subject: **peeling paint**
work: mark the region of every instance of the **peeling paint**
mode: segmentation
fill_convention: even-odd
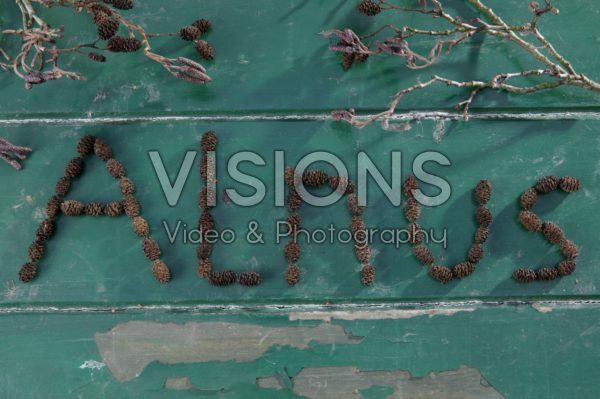
[[[541,303],[537,302],[536,302],[532,304],[532,307],[536,310],[541,313],[548,313],[553,311],[553,308],[549,306],[546,306]]]
[[[324,323],[314,327],[266,327],[258,325],[220,322],[203,322],[179,324],[138,321],[132,321],[126,323],[118,324],[108,332],[95,334],[95,340],[103,361],[117,380],[124,381],[133,379],[140,375],[148,364],[155,361],[167,364],[186,363],[198,363],[216,361],[227,361],[246,362],[255,360],[264,354],[270,347],[287,345],[299,349],[308,349],[311,342],[322,344],[359,344],[363,338],[348,335],[342,326]]]
[[[189,377],[173,377],[171,378],[167,378],[165,382],[163,387],[168,390],[191,390],[196,387],[190,381]]]
[[[446,308],[442,309],[396,309],[372,311],[361,310],[359,311],[323,311],[301,312],[291,312],[288,319],[292,321],[299,320],[320,320],[329,322],[333,319],[350,321],[355,320],[371,320],[394,319],[408,319],[421,316],[452,316],[459,312],[473,312],[476,308]]]
[[[360,392],[376,386],[388,387],[394,390],[386,399],[400,399],[404,398],[419,399],[466,399],[503,399],[502,395],[488,383],[477,369],[461,365],[459,369],[440,372],[432,372],[421,378],[413,377],[410,372],[400,370],[396,371],[362,371],[355,367],[332,367],[304,368],[293,378],[293,394],[312,399],[363,398]],[[279,381],[276,376],[257,379],[257,386],[263,388],[269,388]],[[283,385],[279,384],[271,389],[284,389]]]
[[[81,369],[86,369],[99,370],[105,367],[105,363],[99,362],[95,360],[88,360],[78,367]]]

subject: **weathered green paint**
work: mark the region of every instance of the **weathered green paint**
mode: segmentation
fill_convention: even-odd
[[[590,297],[595,295],[600,275],[594,266],[599,255],[593,232],[600,222],[594,212],[600,195],[595,162],[599,122],[446,122],[446,136],[437,145],[431,136],[437,124],[426,121],[413,124],[411,131],[399,134],[385,132],[378,126],[359,131],[331,122],[274,122],[117,125],[79,128],[70,126],[26,126],[4,129],[8,137],[33,146],[36,150],[17,180],[8,167],[0,170],[6,188],[3,195],[1,240],[12,244],[4,249],[5,267],[0,270],[2,281],[14,280],[43,213],[43,207],[82,133],[93,132],[108,141],[138,187],[138,194],[144,213],[164,251],[166,261],[173,269],[174,279],[168,287],[155,284],[128,219],[59,218],[57,234],[51,241],[38,280],[32,285],[17,284],[15,291],[1,299],[3,304],[82,304],[111,305],[145,303],[300,302],[407,301],[457,298],[564,297]],[[453,162],[448,168],[429,163],[425,168],[448,179],[453,189],[452,200],[440,207],[423,209],[422,227],[434,227],[439,238],[442,228],[448,228],[448,249],[444,252],[439,245],[430,245],[445,264],[454,264],[464,259],[475,229],[474,208],[471,191],[479,179],[488,178],[496,187],[490,206],[496,218],[484,260],[471,278],[441,286],[430,278],[414,258],[408,245],[395,246],[376,241],[374,263],[378,271],[377,283],[371,289],[360,286],[358,267],[351,244],[304,244],[300,264],[306,277],[302,284],[288,289],[282,275],[286,265],[283,255],[284,240],[278,245],[275,240],[276,221],[286,218],[287,209],[273,207],[274,150],[286,148],[286,162],[293,164],[311,150],[330,150],[346,162],[354,177],[357,151],[367,151],[387,177],[391,150],[401,150],[406,175],[415,156],[428,149],[444,153]],[[195,167],[176,207],[169,207],[150,163],[147,151],[159,148],[172,179],[187,150],[197,149],[201,132],[215,128],[221,138],[217,156],[219,204],[213,212],[219,227],[235,229],[238,239],[234,244],[216,244],[213,260],[217,267],[239,270],[254,269],[264,273],[266,283],[256,288],[215,288],[196,276],[195,246],[179,239],[170,246],[162,220],[173,226],[179,219],[194,229],[198,219],[197,194],[201,184]],[[583,190],[573,194],[556,194],[540,199],[537,209],[544,218],[560,223],[569,238],[582,247],[577,274],[552,283],[516,284],[510,277],[514,269],[526,265],[538,267],[560,259],[557,248],[546,244],[541,236],[525,232],[516,221],[519,195],[542,175],[577,175],[583,182]],[[267,199],[257,206],[245,208],[222,202],[222,189],[232,186],[251,192],[232,181],[226,172],[227,159],[235,152],[245,149],[258,152],[268,163],[264,168],[243,164],[242,169],[267,181]],[[118,199],[118,187],[99,160],[91,159],[84,175],[74,186],[68,197],[85,201]],[[367,226],[382,228],[407,228],[401,208],[394,208],[373,184],[369,185],[370,204],[364,215]],[[325,209],[305,207],[300,211],[306,227],[348,226],[349,218],[343,201]],[[251,220],[258,220],[266,241],[264,245],[248,244],[245,235]]]
[[[325,29],[350,27],[364,33],[392,20],[384,16],[371,20],[354,12],[355,2],[337,0],[183,1],[147,0],[126,14],[155,31],[172,31],[200,16],[213,19],[214,29],[207,37],[216,49],[216,60],[206,64],[214,82],[202,87],[175,80],[140,54],[111,56],[106,66],[75,59],[69,67],[87,73],[88,82],[55,82],[26,91],[14,76],[0,73],[0,136],[35,149],[20,173],[0,163],[0,339],[0,398],[178,397],[261,398],[339,397],[337,389],[358,398],[598,398],[598,260],[599,143],[597,113],[569,121],[414,121],[399,133],[385,132],[377,125],[359,131],[331,121],[156,121],[154,116],[217,116],[236,119],[261,114],[274,118],[325,114],[336,108],[354,107],[363,112],[384,108],[394,91],[437,73],[456,79],[484,79],[497,72],[512,72],[535,66],[520,49],[486,38],[462,44],[430,70],[409,71],[398,60],[375,57],[345,73],[319,33]],[[290,165],[312,150],[329,150],[344,160],[355,178],[356,154],[365,150],[385,173],[392,149],[402,151],[405,176],[415,156],[429,150],[444,152],[453,166],[427,168],[449,180],[454,191],[448,204],[423,211],[422,226],[448,229],[449,250],[431,246],[442,263],[451,265],[463,259],[475,228],[471,190],[479,179],[489,178],[496,188],[490,204],[495,219],[485,258],[471,278],[441,286],[429,278],[407,247],[374,243],[377,282],[372,288],[361,287],[351,245],[303,245],[301,285],[288,289],[283,280],[283,245],[274,243],[275,222],[286,217],[287,209],[273,207],[273,150],[284,149]],[[55,184],[81,135],[90,132],[108,141],[138,187],[137,195],[175,277],[167,287],[156,284],[127,219],[60,218],[37,281],[25,285],[16,276]],[[241,239],[229,246],[217,244],[213,258],[216,267],[260,271],[266,280],[260,287],[216,289],[196,276],[195,247],[180,240],[170,246],[161,221],[197,223],[198,159],[177,207],[168,207],[147,153],[159,149],[172,178],[187,150],[197,150],[201,134],[211,128],[220,134],[218,153],[219,190],[236,185],[225,172],[227,159],[238,150],[251,150],[266,158],[267,167],[242,167],[267,181],[267,201],[249,209],[221,201],[213,213],[219,226],[233,228]],[[536,208],[544,218],[558,222],[581,250],[576,274],[551,283],[515,284],[510,273],[519,266],[541,267],[559,259],[558,252],[540,237],[523,231],[516,221],[519,194],[545,174],[578,176],[584,188],[571,196],[557,193],[543,198]],[[555,1],[562,14],[544,18],[541,27],[556,47],[582,72],[597,80],[600,57],[595,51],[598,7],[593,0]],[[598,94],[575,89],[561,89],[525,96],[486,93],[474,105],[487,111],[526,112],[540,109],[561,112],[597,110]],[[68,197],[85,201],[118,199],[118,188],[99,160],[91,159]],[[448,110],[467,93],[438,86],[403,99],[399,110]],[[365,220],[368,227],[406,227],[401,209],[392,207],[372,185]],[[51,9],[43,14],[52,25],[64,24],[76,41],[92,41],[95,30],[87,17]],[[306,227],[349,224],[345,206],[340,203],[323,210],[305,207],[300,211]],[[488,0],[509,22],[522,23],[530,19],[526,0]],[[164,54],[196,57],[193,47],[172,38],[155,46]],[[259,220],[267,242],[262,246],[246,244],[244,237],[250,220]],[[8,1],[0,10],[0,27],[14,26],[19,21],[17,9]],[[118,116],[122,123],[75,122],[70,117]],[[434,28],[429,18],[409,16],[393,22]],[[468,12],[462,1],[452,1],[448,8]],[[414,45],[425,50],[426,41]]]
[[[206,38],[215,46],[215,61],[206,63],[214,82],[201,88],[172,78],[161,66],[146,59],[142,54],[128,55],[110,54],[107,65],[100,65],[83,58],[74,60],[70,67],[86,72],[89,81],[42,85],[29,92],[25,91],[21,82],[6,74],[0,75],[0,87],[13,98],[0,104],[0,113],[5,115],[54,113],[79,115],[128,112],[151,114],[171,112],[222,113],[328,111],[333,108],[353,107],[365,110],[384,107],[395,91],[437,74],[456,79],[489,79],[494,73],[519,71],[527,67],[541,67],[519,48],[490,38],[477,39],[462,44],[432,68],[413,72],[403,66],[402,60],[376,57],[346,73],[340,67],[340,56],[327,51],[328,41],[317,35],[325,29],[350,27],[360,32],[370,32],[387,23],[412,24],[425,28],[447,26],[426,16],[380,16],[374,19],[359,15],[354,9],[355,1],[329,0],[228,0],[225,6],[221,0],[172,0],[166,4],[160,0],[146,0],[126,14],[152,31],[172,32],[200,17],[211,18],[215,27]],[[593,51],[598,42],[596,4],[594,0],[565,1],[557,0],[556,5],[561,11],[560,15],[543,17],[540,27],[560,52],[570,59],[579,71],[597,79],[600,55]],[[484,94],[473,106],[497,109],[532,108],[597,107],[598,94],[578,89],[560,89],[527,96]],[[399,108],[404,110],[441,108],[449,109],[466,96],[466,92],[439,86],[405,98]],[[53,26],[63,25],[74,34],[72,41],[91,42],[95,37],[95,28],[87,15],[75,16],[68,10],[52,10],[43,14]],[[531,17],[526,0],[495,0],[487,2],[511,23],[526,23]],[[180,55],[197,58],[193,46],[176,39],[160,39],[155,48],[168,55]],[[0,11],[0,27],[13,25],[19,20],[17,8],[5,6]],[[462,1],[448,2],[449,11],[458,11],[461,15],[476,16]],[[432,45],[429,39],[414,43],[415,50],[428,51]]]
[[[120,314],[44,314],[2,316],[0,326],[3,343],[0,365],[3,397],[33,398],[38,397],[195,397],[201,393],[226,398],[292,398],[295,376],[307,369],[354,367],[365,373],[408,371],[414,377],[424,377],[430,373],[457,370],[462,366],[478,371],[491,388],[506,398],[593,398],[597,396],[597,372],[598,306],[554,308],[551,312],[543,313],[529,306],[482,307],[470,312],[459,312],[452,316],[423,316],[405,319],[338,321],[331,322],[356,338],[358,343],[319,344],[320,336],[315,334],[309,348],[272,344],[260,358],[249,361],[210,361],[200,356],[186,363],[166,364],[152,361],[137,378],[119,382],[104,363],[97,345],[97,334],[105,335],[132,322],[162,323],[164,329],[182,329],[190,322],[200,330],[203,323],[241,323],[247,328],[317,328],[324,325],[321,321],[290,321],[287,313],[198,314],[145,312]],[[169,349],[159,352],[167,356],[175,351],[192,353],[202,346],[202,339],[176,341],[164,336]],[[243,350],[256,349],[258,344],[235,337],[235,330],[222,334],[222,342]],[[167,379],[189,378],[190,390],[165,391],[164,386]],[[279,376],[283,389],[258,388],[257,378]],[[134,341],[146,342],[155,334],[149,330],[146,337],[129,336]],[[142,358],[155,350],[150,346],[146,352],[130,353],[135,358]],[[490,394],[471,398],[496,398]],[[464,381],[460,372],[455,380]],[[438,387],[444,388],[443,379]]]

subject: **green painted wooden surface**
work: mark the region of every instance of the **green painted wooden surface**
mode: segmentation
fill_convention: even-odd
[[[597,370],[598,308],[558,308],[549,313],[542,313],[528,306],[518,307],[495,307],[459,312],[451,316],[420,316],[408,319],[332,321],[334,327],[341,326],[346,334],[354,337],[355,342],[335,345],[318,343],[319,336],[312,336],[309,349],[286,345],[260,346],[261,355],[252,361],[209,361],[199,358],[189,363],[168,364],[152,361],[137,377],[124,381],[117,381],[100,354],[96,341],[97,333],[104,335],[121,323],[145,321],[181,326],[185,323],[197,323],[196,328],[201,330],[204,323],[218,322],[239,323],[247,326],[279,328],[314,327],[321,325],[322,321],[289,321],[290,314],[197,315],[193,314],[57,314],[2,316],[0,326],[3,342],[0,364],[3,397],[33,398],[38,397],[143,397],[148,398],[187,397],[250,398],[294,398],[292,381],[286,379],[296,376],[303,368],[355,366],[362,371],[407,370],[415,377],[423,377],[432,371],[455,370],[464,365],[479,370],[485,381],[506,398],[597,398]],[[256,378],[281,375],[286,388],[281,390],[257,388]],[[188,377],[194,389],[170,392],[164,388],[166,379]],[[179,349],[193,352],[200,342],[180,342]],[[233,339],[226,332],[221,339],[234,347],[247,344]],[[103,364],[87,363],[88,368],[95,364],[99,369],[81,368],[88,360]],[[147,354],[158,356],[155,348],[149,344]],[[145,353],[132,353],[131,357],[142,359]],[[169,342],[168,337],[153,342]],[[130,351],[125,345],[121,350]],[[379,395],[372,398],[386,398]]]
[[[16,180],[8,167],[1,170],[5,186],[2,202],[2,225],[0,241],[13,243],[5,248],[5,266],[0,272],[3,281],[14,279],[43,214],[43,208],[82,132],[93,132],[110,143],[136,183],[142,207],[174,273],[173,283],[163,287],[154,283],[138,237],[131,232],[129,219],[59,218],[56,236],[50,241],[38,281],[31,285],[18,284],[15,294],[4,298],[1,303],[94,303],[101,304],[185,302],[296,302],[409,301],[419,299],[542,296],[594,297],[600,276],[594,267],[598,252],[593,232],[599,222],[594,211],[599,196],[597,166],[589,162],[598,152],[597,122],[556,122],[539,123],[474,122],[446,123],[447,135],[438,145],[432,138],[434,122],[415,123],[410,132],[399,134],[385,132],[378,126],[360,131],[349,129],[332,122],[315,122],[115,125],[86,128],[29,125],[5,130],[9,138],[30,137],[32,147],[40,146]],[[307,277],[300,286],[288,289],[282,275],[286,265],[282,250],[288,239],[276,244],[276,221],[285,219],[288,209],[274,206],[274,150],[286,148],[286,162],[294,164],[309,151],[329,150],[346,162],[352,176],[356,175],[356,152],[366,151],[383,172],[389,176],[390,150],[402,151],[406,174],[415,156],[427,150],[440,151],[451,160],[452,166],[427,165],[428,170],[448,179],[454,191],[449,202],[440,207],[423,209],[422,226],[435,228],[438,238],[446,227],[449,247],[444,252],[440,245],[430,244],[444,264],[455,264],[463,260],[476,227],[471,191],[479,179],[488,178],[496,187],[490,206],[496,218],[484,260],[473,277],[443,286],[430,279],[411,253],[409,244],[396,247],[376,241],[373,245],[379,280],[371,289],[360,286],[359,269],[351,244],[302,244],[303,251],[299,264]],[[217,267],[239,270],[256,269],[265,275],[265,283],[257,288],[215,288],[196,276],[195,246],[179,238],[170,246],[163,220],[173,227],[179,219],[194,229],[198,220],[197,193],[202,185],[194,167],[177,207],[169,208],[147,154],[149,150],[160,149],[168,171],[175,174],[186,151],[197,149],[200,133],[210,128],[220,133],[217,163],[219,202],[213,214],[220,228],[233,228],[238,235],[234,244],[217,244],[212,260]],[[519,194],[545,174],[576,175],[582,180],[584,189],[572,195],[558,194],[541,198],[537,209],[544,217],[560,224],[570,239],[582,246],[577,274],[554,282],[522,286],[510,279],[513,270],[524,265],[539,267],[561,260],[557,248],[547,244],[541,236],[527,233],[517,222]],[[240,150],[256,151],[269,163],[264,167],[245,165],[241,169],[265,179],[268,189],[264,202],[249,209],[222,202],[222,190],[233,186],[245,191],[226,174],[226,160]],[[86,201],[119,199],[118,187],[99,160],[90,159],[88,169],[67,197]],[[375,185],[370,184],[370,204],[364,215],[368,227],[407,228],[401,208],[394,208]],[[325,208],[306,207],[300,210],[306,228],[348,227],[349,219],[344,202]],[[249,244],[245,237],[250,221],[257,220],[265,238],[265,245]]]
[[[215,27],[207,38],[216,48],[216,60],[206,64],[214,82],[199,88],[173,79],[161,68],[140,55],[112,56],[106,66],[75,59],[69,66],[88,74],[86,83],[62,81],[26,91],[14,77],[0,73],[0,136],[35,149],[20,173],[0,164],[0,341],[0,398],[179,397],[272,398],[315,397],[337,397],[326,388],[350,386],[368,377],[378,380],[343,397],[383,398],[412,397],[598,398],[598,364],[597,243],[599,123],[594,113],[571,121],[413,121],[407,131],[393,134],[375,126],[359,131],[331,121],[126,122],[132,116],[225,116],[321,114],[350,105],[364,112],[384,108],[394,91],[436,73],[458,79],[483,79],[498,71],[516,71],[533,65],[520,50],[488,38],[461,45],[431,69],[413,72],[399,67],[400,61],[375,57],[346,73],[318,33],[328,28],[351,27],[363,33],[391,20],[381,17],[374,21],[356,14],[353,2],[332,0],[240,1],[141,1],[129,16],[155,31],[172,31],[200,16],[212,19]],[[360,286],[356,261],[350,245],[304,245],[300,262],[305,278],[296,288],[285,287],[283,245],[274,243],[275,221],[286,217],[286,209],[273,207],[273,150],[285,149],[290,165],[312,150],[329,150],[346,162],[354,178],[357,152],[366,151],[386,174],[391,149],[402,151],[404,176],[415,156],[428,149],[446,154],[453,166],[427,168],[451,182],[453,193],[447,205],[423,211],[422,226],[448,229],[449,249],[430,246],[445,265],[463,260],[475,227],[470,191],[479,179],[489,178],[496,188],[490,204],[495,220],[484,258],[473,277],[441,287],[429,278],[404,244],[398,250],[388,244],[374,243],[377,282],[371,289]],[[17,273],[43,214],[43,207],[81,135],[89,132],[107,140],[137,185],[143,215],[149,220],[175,278],[167,287],[156,284],[127,219],[60,218],[37,281],[27,285],[18,282]],[[195,246],[178,241],[169,246],[162,220],[197,225],[198,158],[177,207],[168,207],[150,163],[147,151],[159,149],[172,175],[188,150],[197,150],[200,135],[210,128],[219,132],[218,188],[237,187],[225,172],[227,158],[239,150],[255,151],[266,159],[268,166],[241,168],[267,181],[267,200],[249,209],[220,201],[213,213],[220,227],[233,228],[241,239],[230,246],[216,245],[213,259],[217,267],[260,270],[266,281],[257,288],[230,287],[218,290],[196,276]],[[584,189],[569,196],[557,193],[544,197],[536,208],[543,217],[557,222],[582,249],[576,274],[551,283],[515,284],[510,275],[517,266],[543,266],[559,260],[557,251],[538,236],[527,233],[516,223],[518,195],[546,174],[578,176]],[[578,70],[598,79],[598,6],[593,0],[555,1],[562,14],[544,19],[542,29]],[[475,104],[478,109],[525,112],[540,109],[559,112],[596,110],[599,96],[586,91],[563,89],[526,96],[483,94]],[[99,161],[92,158],[68,197],[85,201],[118,199],[118,189]],[[400,110],[448,110],[466,94],[440,86],[403,99]],[[406,227],[405,217],[372,186],[365,220],[368,227]],[[340,203],[322,210],[304,206],[301,212],[306,227],[349,224],[345,206]],[[51,10],[43,14],[53,25],[63,24],[76,35],[71,43],[94,38],[94,26],[85,18]],[[522,23],[529,18],[526,1],[487,1],[509,21]],[[156,47],[162,54],[195,57],[193,48],[173,39],[161,41]],[[250,220],[259,220],[267,242],[260,247],[243,241]],[[75,123],[67,118],[98,115],[125,118],[123,124]],[[20,19],[9,1],[0,10],[0,27],[13,26]],[[428,19],[410,16],[395,23],[433,27]],[[201,339],[212,334],[223,338],[207,348]],[[450,10],[467,10],[461,1],[449,1]],[[401,382],[385,372],[415,376]],[[349,381],[339,375],[350,368]],[[273,304],[287,306],[275,312]]]
[[[12,100],[0,103],[0,113],[6,115],[51,113],[71,114],[195,112],[200,113],[320,111],[343,107],[353,107],[363,110],[384,108],[395,91],[439,73],[454,79],[489,79],[494,73],[519,71],[529,67],[540,68],[519,47],[499,43],[492,38],[476,39],[461,45],[431,69],[412,71],[402,67],[402,60],[376,57],[346,73],[340,68],[339,55],[326,51],[328,41],[318,35],[322,30],[349,27],[361,32],[370,32],[389,22],[431,27],[430,18],[421,16],[380,17],[373,19],[360,15],[354,10],[355,2],[338,0],[262,0],[258,1],[228,0],[225,5],[220,1],[181,0],[171,1],[150,0],[141,2],[134,10],[125,13],[151,31],[172,32],[200,17],[210,18],[215,26],[207,38],[214,45],[217,57],[206,65],[214,81],[202,88],[170,78],[160,65],[151,62],[141,55],[110,55],[107,65],[96,64],[84,58],[74,60],[69,66],[87,73],[89,81],[42,85],[29,92],[24,91],[21,82],[8,75],[0,75],[0,85]],[[568,1],[556,0],[556,5],[561,11],[560,15],[544,18],[540,26],[557,48],[582,72],[599,80],[600,55],[593,50],[598,43],[597,20],[597,3],[593,0]],[[483,95],[474,106],[489,108],[528,108],[596,107],[599,96],[583,90],[562,89],[529,96]],[[420,94],[406,97],[398,109],[452,108],[466,93],[437,86]],[[73,34],[70,44],[92,41],[96,35],[94,26],[86,15],[73,17],[69,10],[52,10],[44,14],[52,25],[65,25]],[[520,0],[495,0],[487,2],[510,22],[523,23],[529,20],[528,2]],[[196,57],[194,47],[177,39],[160,40],[155,48],[166,55]],[[13,25],[19,20],[15,7],[3,7],[0,11],[0,26]],[[475,16],[462,1],[447,1],[449,10],[468,16]],[[416,51],[432,47],[428,40],[414,45]],[[444,25],[435,21],[435,28]]]

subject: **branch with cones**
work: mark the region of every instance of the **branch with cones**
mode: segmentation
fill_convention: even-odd
[[[489,35],[511,43],[519,47],[529,56],[539,63],[540,67],[536,69],[495,74],[486,80],[474,80],[458,81],[435,75],[425,82],[418,82],[395,93],[387,109],[380,113],[364,118],[357,116],[353,109],[332,111],[333,119],[346,121],[357,127],[362,128],[376,121],[381,121],[384,128],[389,128],[389,123],[399,103],[407,94],[425,89],[435,84],[467,89],[470,93],[466,99],[457,103],[456,108],[462,111],[465,120],[469,120],[469,111],[476,97],[483,92],[492,90],[516,94],[526,94],[539,92],[563,86],[572,86],[600,92],[600,84],[581,73],[577,72],[571,62],[562,56],[538,28],[539,19],[547,14],[558,14],[559,10],[547,0],[541,5],[534,1],[528,5],[532,15],[529,21],[521,25],[510,25],[492,9],[480,0],[465,0],[481,17],[470,19],[465,19],[447,12],[443,5],[443,0],[419,0],[414,8],[397,6],[386,0],[362,0],[356,9],[359,13],[372,17],[384,12],[414,13],[446,21],[448,28],[443,30],[430,30],[407,26],[386,25],[368,34],[360,36],[350,29],[335,29],[323,32],[323,37],[337,39],[328,49],[342,54],[342,66],[347,70],[355,63],[363,62],[373,55],[393,56],[403,59],[406,68],[419,70],[429,67],[445,54],[449,54],[457,45],[476,36]],[[411,49],[411,39],[417,37],[431,38],[432,43],[429,53],[423,54]],[[530,84],[514,83],[515,79],[524,77],[542,77],[541,82]],[[374,39],[389,32],[391,34],[382,40]]]
[[[8,43],[12,38],[21,42],[16,54],[0,46],[0,70],[11,72],[24,81],[27,89],[46,82],[66,78],[73,80],[85,80],[85,76],[79,72],[62,69],[59,64],[65,53],[87,57],[92,61],[103,63],[108,60],[103,53],[130,53],[142,50],[146,57],[160,64],[175,77],[197,84],[203,84],[211,81],[206,70],[200,63],[184,57],[169,58],[153,52],[150,42],[151,37],[178,36],[183,40],[194,43],[196,50],[203,59],[210,60],[214,58],[214,51],[211,45],[200,37],[210,31],[211,23],[206,19],[200,19],[174,33],[149,33],[141,26],[124,17],[121,13],[134,7],[134,0],[14,0],[22,15],[22,27],[0,30],[0,39],[4,38]],[[97,27],[98,38],[93,43],[83,43],[72,47],[64,48],[58,44],[65,36],[65,27],[51,27],[37,12],[40,7],[48,8],[59,7],[72,9],[76,14],[87,13]]]

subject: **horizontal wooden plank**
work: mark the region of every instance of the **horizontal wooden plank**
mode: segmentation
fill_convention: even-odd
[[[348,393],[347,397],[399,397],[418,392],[420,397],[468,398],[593,398],[599,395],[596,371],[599,309],[594,306],[535,308],[529,306],[464,308],[445,315],[414,313],[410,310],[399,310],[379,320],[377,310],[365,319],[350,309],[328,323],[321,320],[297,321],[291,313],[270,314],[266,313],[205,315],[146,312],[135,314],[90,314],[2,315],[0,325],[3,347],[0,359],[0,391],[4,397],[34,398],[143,396],[149,398],[215,396],[226,398],[338,398],[340,393]]]
[[[4,129],[9,140],[35,148],[23,171],[17,173],[5,165],[1,167],[0,236],[4,266],[0,270],[4,292],[0,302],[5,306],[86,305],[114,306],[126,304],[174,303],[259,303],[408,301],[470,298],[595,297],[600,277],[595,261],[600,253],[593,232],[597,227],[598,177],[596,161],[599,122],[446,122],[420,121],[402,133],[389,133],[376,126],[360,131],[336,123],[304,122],[275,122],[130,124],[90,127],[28,125]],[[443,153],[452,163],[451,167],[428,163],[425,169],[446,179],[452,187],[451,199],[443,206],[422,209],[421,226],[435,229],[438,239],[447,228],[448,247],[444,250],[440,244],[429,244],[440,263],[451,266],[463,260],[476,228],[471,190],[480,179],[489,179],[495,188],[490,207],[495,218],[485,257],[472,277],[442,286],[430,278],[412,255],[409,245],[394,246],[376,239],[372,246],[378,279],[372,288],[360,286],[359,266],[351,244],[307,244],[301,237],[303,281],[295,287],[287,288],[283,275],[286,265],[283,254],[286,241],[276,244],[276,221],[287,217],[287,209],[274,206],[274,150],[285,149],[286,164],[295,165],[302,156],[316,150],[330,151],[346,163],[352,177],[356,178],[356,154],[364,150],[389,179],[391,150],[401,151],[405,177],[415,157],[426,150]],[[136,184],[143,216],[147,218],[173,272],[173,281],[164,287],[156,283],[127,218],[59,218],[55,237],[51,240],[37,280],[29,284],[18,283],[17,273],[44,213],[44,208],[80,136],[88,131],[108,141]],[[219,228],[232,228],[238,237],[233,244],[216,244],[212,258],[216,269],[253,270],[263,272],[264,284],[255,288],[234,287],[216,288],[197,277],[196,247],[178,235],[171,246],[163,220],[172,228],[180,220],[195,229],[199,215],[197,197],[201,184],[197,173],[198,157],[176,207],[168,206],[147,153],[159,149],[172,180],[187,151],[197,149],[201,133],[208,129],[216,129],[220,138],[217,160],[219,202],[213,213]],[[540,177],[548,174],[578,176],[584,189],[569,195],[557,193],[541,199],[536,211],[545,219],[557,222],[581,249],[577,273],[550,283],[517,284],[510,276],[518,266],[542,267],[561,260],[557,247],[548,245],[541,235],[525,232],[517,221],[519,196]],[[227,170],[227,159],[241,150],[254,151],[265,159],[266,167],[243,164],[241,169],[266,181],[266,200],[248,209],[225,201],[221,190],[234,187],[247,195],[253,190],[233,181]],[[84,176],[77,181],[68,197],[85,201],[107,201],[120,199],[116,182],[107,174],[101,161],[90,158]],[[369,205],[363,215],[368,228],[407,228],[402,209],[392,206],[371,181],[369,185]],[[300,212],[307,229],[349,226],[349,215],[343,202],[325,208],[303,207]],[[258,221],[266,244],[251,244],[245,239],[250,221]]]
[[[345,73],[340,66],[340,56],[327,51],[328,41],[318,35],[322,30],[349,27],[360,33],[370,32],[387,23],[411,24],[425,29],[444,25],[425,16],[383,15],[370,19],[354,11],[355,2],[334,1],[320,2],[301,0],[265,0],[257,1],[231,0],[225,8],[219,0],[170,1],[168,5],[159,0],[149,0],[124,13],[154,32],[172,32],[200,17],[211,18],[215,27],[207,37],[217,51],[215,61],[206,63],[213,82],[203,88],[175,80],[159,65],[148,60],[141,54],[130,55],[108,54],[109,62],[100,65],[81,57],[64,63],[68,68],[84,72],[88,82],[55,81],[26,92],[21,81],[6,73],[0,74],[0,85],[7,100],[0,102],[0,114],[7,116],[52,113],[77,115],[115,113],[195,113],[306,112],[351,107],[364,111],[385,107],[394,92],[436,74],[455,79],[488,79],[497,72],[516,72],[531,67],[540,68],[520,47],[487,38],[464,42],[430,69],[411,71],[403,66],[402,60],[377,56]],[[545,15],[540,26],[559,52],[571,60],[577,70],[598,79],[599,55],[590,50],[596,43],[597,6],[594,0],[568,1],[556,0],[556,5],[561,11],[560,15]],[[489,93],[479,98],[473,106],[489,109],[513,109],[547,108],[554,109],[596,107],[600,96],[581,89],[560,89],[532,95],[519,96]],[[69,10],[42,10],[41,14],[54,26],[65,25],[67,39],[60,41],[68,46],[95,40],[95,28],[86,14],[75,15]],[[433,87],[403,99],[399,110],[451,108],[468,93],[441,87]],[[487,2],[511,23],[523,23],[531,19],[526,2],[518,0]],[[155,49],[165,55],[197,58],[193,46],[175,38],[158,39]],[[15,5],[7,4],[0,11],[0,27],[10,27],[20,24],[20,17]],[[447,8],[466,19],[476,16],[461,2],[452,2]],[[415,50],[426,51],[431,45],[431,41],[418,39],[414,44]],[[3,39],[2,46],[9,46],[9,39]]]

